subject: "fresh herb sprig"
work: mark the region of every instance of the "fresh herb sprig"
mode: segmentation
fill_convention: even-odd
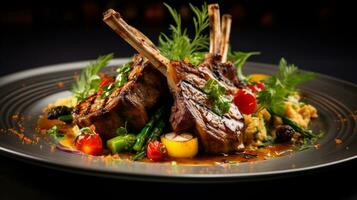
[[[129,63],[127,63],[117,68],[117,73],[119,74],[117,74],[115,82],[116,86],[117,87],[121,87],[126,83],[128,82],[128,76],[131,70],[131,64]]]
[[[216,80],[211,79],[207,81],[203,89],[204,92],[207,93],[212,100],[212,109],[216,114],[221,115],[228,112],[230,108],[231,102],[232,101],[229,97],[225,95],[225,88],[219,84]]]
[[[113,54],[111,53],[103,56],[99,56],[96,61],[92,62],[87,66],[85,67],[79,76],[78,79],[73,85],[71,90],[74,95],[77,99],[77,100],[81,100],[95,93],[98,89],[98,88],[100,81],[100,77],[98,76],[98,72],[104,67],[108,64],[109,61],[113,58]]]
[[[54,140],[55,144],[56,143],[65,136],[64,135],[64,134],[61,130],[60,132],[60,127],[57,125],[55,125],[53,126],[45,132]]]
[[[257,97],[260,107],[269,109],[278,114],[283,116],[284,110],[284,102],[288,96],[296,92],[296,86],[301,83],[310,80],[314,78],[314,73],[304,73],[298,70],[298,68],[294,65],[288,65],[285,59],[281,58],[279,65],[279,71],[274,75],[265,80],[264,81],[265,85],[265,89],[258,93],[258,97]]]
[[[159,49],[163,55],[171,60],[181,60],[188,59],[193,65],[197,65],[203,61],[204,57],[203,51],[207,51],[209,43],[209,36],[202,33],[209,25],[207,4],[202,5],[201,9],[190,4],[190,8],[194,13],[193,21],[195,29],[194,38],[190,39],[187,32],[187,29],[182,29],[181,18],[177,11],[168,5],[164,4],[167,8],[175,21],[175,25],[170,25],[171,35],[169,36],[163,33],[159,36]]]
[[[129,62],[118,67],[116,71],[118,73],[114,82],[107,85],[102,88],[103,92],[101,96],[101,98],[105,98],[111,95],[115,89],[122,87],[126,83],[128,82],[128,76],[131,70],[131,65]]]
[[[232,62],[236,67],[237,71],[237,75],[240,81],[246,82],[248,81],[246,77],[244,75],[242,71],[242,68],[243,66],[250,57],[254,55],[258,55],[261,53],[259,52],[249,52],[233,51],[235,52],[229,51],[228,56],[228,60]]]

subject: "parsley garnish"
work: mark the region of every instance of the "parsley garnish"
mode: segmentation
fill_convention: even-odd
[[[51,136],[51,137],[54,141],[56,143],[61,139],[64,137],[64,133],[60,131],[60,130],[59,126],[56,125],[52,127],[46,131],[47,134]]]
[[[171,60],[180,60],[189,59],[192,65],[197,65],[203,61],[205,55],[200,51],[207,51],[209,43],[209,39],[207,35],[201,33],[209,26],[208,13],[207,5],[205,3],[200,9],[190,4],[190,8],[194,13],[195,17],[193,19],[195,30],[195,34],[193,38],[194,39],[190,39],[187,33],[187,29],[182,29],[181,24],[181,17],[176,10],[165,4],[173,18],[175,22],[175,25],[170,25],[171,35],[169,36],[163,33],[159,36],[159,49],[163,55]]]
[[[128,82],[128,76],[131,70],[131,66],[130,63],[126,63],[119,67],[116,70],[118,74],[117,75],[114,83],[110,83],[109,85],[105,86],[102,88],[103,92],[101,96],[101,98],[105,98],[111,95],[114,91],[114,90],[123,86],[124,86],[124,84]]]
[[[216,80],[210,79],[205,84],[203,91],[208,94],[213,103],[212,104],[212,109],[216,114],[221,115],[228,112],[230,108],[231,103],[231,99],[227,96],[225,94],[225,88],[219,84]]]
[[[108,63],[113,57],[113,53],[98,57],[96,61],[89,63],[89,65],[84,68],[81,73],[78,79],[73,85],[71,90],[74,95],[77,99],[77,100],[81,100],[95,93],[98,89],[98,88],[100,81],[100,77],[98,76],[98,72],[104,67],[108,64]]]
[[[314,78],[314,73],[303,73],[294,65],[288,65],[285,59],[281,58],[279,65],[279,71],[274,75],[264,81],[265,85],[265,89],[258,93],[258,97],[257,98],[261,108],[266,108],[279,115],[282,115],[284,112],[284,102],[288,96],[296,92],[296,85]]]
[[[118,67],[117,72],[118,73],[116,77],[116,87],[122,87],[127,81],[128,83],[128,76],[131,70],[131,66],[130,63],[125,63],[127,64],[124,64],[120,67]]]
[[[302,144],[299,145],[295,148],[299,151],[301,151],[312,148],[313,147],[317,144],[318,139],[321,139],[324,135],[323,131],[322,133],[321,131],[320,133],[311,138],[306,138],[306,137],[302,139]]]

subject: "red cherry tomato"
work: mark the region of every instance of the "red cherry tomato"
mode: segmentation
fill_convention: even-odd
[[[260,89],[260,91],[265,89],[265,84],[263,82],[259,82],[255,85]]]
[[[259,92],[265,89],[265,84],[263,82],[259,82],[253,85],[249,85],[248,88],[253,92]]]
[[[102,146],[102,141],[100,136],[96,133],[91,131],[91,133],[83,132],[76,138],[75,143],[76,148],[81,151],[87,154],[94,155],[101,155],[103,147]]]
[[[257,105],[256,98],[254,94],[250,91],[245,89],[240,89],[237,93],[234,98],[234,102],[237,106],[241,113],[242,112],[244,114],[251,114],[255,112]]]
[[[155,162],[163,160],[167,155],[167,150],[165,146],[161,142],[157,141],[153,141],[149,143],[147,147],[147,157],[151,160]]]
[[[103,76],[101,79],[101,81],[99,85],[99,88],[97,93],[100,95],[103,93],[103,87],[104,87],[115,81],[112,77],[107,76]]]

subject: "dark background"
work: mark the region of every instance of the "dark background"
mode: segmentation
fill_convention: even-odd
[[[167,31],[168,24],[172,22],[161,1],[148,1],[142,2],[131,0],[75,1],[26,1],[13,0],[0,3],[0,76],[18,71],[50,64],[92,59],[99,55],[114,52],[116,57],[127,57],[135,52],[101,21],[103,12],[108,8],[114,8],[120,12],[128,22],[139,29],[156,43],[159,32]],[[322,73],[356,83],[355,74],[356,62],[356,10],[351,2],[334,0],[319,1],[297,0],[245,0],[231,1],[219,1],[222,13],[229,13],[233,15],[233,23],[231,41],[233,50],[250,51],[260,51],[262,55],[254,57],[251,61],[270,63],[277,63],[282,56],[304,69]],[[237,198],[247,197],[272,198],[318,198],[357,199],[357,192],[355,186],[357,163],[353,161],[333,167],[280,180],[262,181],[240,184],[191,185],[173,184],[158,184],[106,179],[72,174],[30,165],[0,156],[0,199],[15,198],[55,198],[62,199],[68,197],[67,188],[73,188],[74,196],[85,197],[95,195],[111,195],[118,199],[123,198],[123,194],[151,198],[161,197],[170,198],[207,197],[225,198],[227,194]],[[191,16],[187,6],[188,1],[165,1],[181,12],[185,26],[190,24]],[[195,5],[200,5],[201,1],[191,1]]]

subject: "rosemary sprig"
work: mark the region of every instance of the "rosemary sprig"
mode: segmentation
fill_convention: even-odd
[[[207,5],[205,3],[200,9],[190,4],[190,8],[194,13],[193,21],[195,29],[195,33],[194,38],[190,39],[187,32],[187,29],[182,29],[181,17],[176,10],[171,7],[167,4],[165,4],[170,13],[175,21],[175,25],[170,25],[171,35],[169,36],[163,33],[159,36],[159,49],[163,55],[171,60],[181,60],[188,59],[193,65],[197,65],[203,61],[204,55],[201,51],[207,51],[209,43],[208,35],[203,34],[203,31],[209,26]]]

